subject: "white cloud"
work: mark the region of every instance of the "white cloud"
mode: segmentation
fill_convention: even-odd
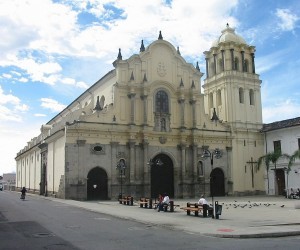
[[[36,117],[46,117],[48,115],[42,114],[37,114],[39,113],[33,115]]]
[[[9,74],[4,73],[2,76],[5,78],[8,78],[9,79],[13,77]]]
[[[66,106],[67,105],[62,104],[55,100],[50,98],[41,98],[41,106],[45,108],[49,109],[53,112],[59,112],[63,110]]]
[[[20,103],[20,99],[18,97],[14,96],[11,94],[4,94],[4,92],[0,84],[0,104],[9,104],[18,105]]]
[[[278,24],[280,29],[284,31],[292,31],[296,27],[296,23],[299,19],[299,17],[295,14],[294,14],[288,9],[277,9],[276,12],[277,17],[280,19],[281,23]]]
[[[289,100],[281,101],[277,102],[274,106],[274,104],[270,106],[264,107],[262,112],[263,114],[263,122],[266,123],[288,119],[298,117],[300,117],[300,103],[295,102],[294,100],[288,99]]]
[[[21,122],[22,120],[21,116],[17,114],[8,108],[3,105],[0,104],[0,121],[5,122],[10,122],[8,121],[17,122]]]
[[[18,122],[22,121],[21,113],[22,113],[29,110],[29,107],[26,105],[21,103],[21,100],[17,97],[11,94],[5,94],[0,84],[0,121],[6,122],[9,121],[13,121]]]

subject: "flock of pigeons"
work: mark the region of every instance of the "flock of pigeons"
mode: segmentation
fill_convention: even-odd
[[[225,209],[234,208],[248,208],[259,207],[263,207],[276,206],[276,204],[266,203],[258,203],[249,201],[245,203],[246,202],[241,203],[237,203],[239,202],[235,200],[234,203],[222,203],[223,206],[225,206]],[[280,207],[282,208],[286,205],[282,205]]]

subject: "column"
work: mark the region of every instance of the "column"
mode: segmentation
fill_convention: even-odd
[[[255,73],[255,60],[254,59],[255,57],[254,53],[251,53],[252,63],[252,73]]]
[[[213,54],[214,62],[214,74],[215,76],[217,72],[216,67],[216,54]]]
[[[206,64],[206,73],[207,77],[206,77],[208,80],[209,76],[209,69],[208,65],[209,67],[208,62],[208,58],[205,58]]]
[[[224,50],[221,50],[222,60],[222,71],[226,70],[225,69],[225,65],[224,56]]]
[[[235,70],[234,63],[234,49],[230,49],[231,56],[231,60],[232,70]]]
[[[242,61],[242,71],[245,72],[245,62],[244,55],[244,51],[241,51]]]

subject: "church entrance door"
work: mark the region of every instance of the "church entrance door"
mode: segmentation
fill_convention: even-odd
[[[276,194],[280,195],[284,195],[285,193],[285,177],[284,170],[282,169],[276,169],[275,175],[276,174],[277,187],[278,193]]]
[[[153,160],[154,163],[150,170],[151,172],[151,197],[153,198],[157,198],[159,194],[162,194],[167,193],[170,198],[175,196],[174,195],[174,170],[173,163],[170,157],[164,154],[158,154]],[[156,164],[156,162],[159,160],[164,164],[160,165]]]
[[[101,168],[97,167],[94,167],[88,174],[87,179],[87,199],[90,200],[103,200],[108,199],[108,192],[107,175],[106,171]]]
[[[210,175],[211,180],[210,185],[210,189],[211,195],[216,196],[225,196],[225,190],[224,179],[224,175],[223,171],[219,168],[214,168]]]

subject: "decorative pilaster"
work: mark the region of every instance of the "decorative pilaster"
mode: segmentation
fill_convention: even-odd
[[[196,107],[195,103],[196,105],[196,100],[190,100],[190,103],[192,107],[192,124],[193,128],[196,128]]]
[[[186,170],[186,144],[182,143],[179,145],[181,160],[180,164],[181,166],[181,181],[183,182],[185,180]]]
[[[143,102],[144,116],[143,115],[144,125],[147,125],[147,115],[148,117],[147,112],[147,103],[148,103],[147,99],[147,95],[141,95],[141,99]]]
[[[117,177],[118,171],[115,170],[117,166],[117,160],[118,162],[117,155],[117,148],[119,144],[119,142],[113,142],[109,143],[111,144],[111,168],[112,178],[112,182],[117,181]]]
[[[180,116],[181,124],[181,128],[184,128],[184,112],[185,100],[183,99],[179,99],[178,102],[180,105],[180,114],[181,112]]]
[[[197,180],[197,153],[198,145],[196,144],[192,144],[192,155],[193,153],[192,157],[193,161],[192,159],[192,176],[193,182],[196,182]]]
[[[130,164],[129,162],[130,168],[130,183],[134,183],[135,181],[135,171],[136,173],[135,169],[136,165],[135,160],[135,141],[131,140],[130,140],[129,144],[130,154]]]
[[[130,123],[133,124],[134,124],[135,116],[134,118],[135,104],[135,95],[137,94],[133,93],[129,93],[128,96],[129,99],[130,97],[131,104],[131,108]]]
[[[142,144],[143,150],[143,167],[144,165],[143,172],[143,183],[146,184],[150,183],[149,169],[148,162],[148,150],[149,142],[145,140],[144,140]]]

